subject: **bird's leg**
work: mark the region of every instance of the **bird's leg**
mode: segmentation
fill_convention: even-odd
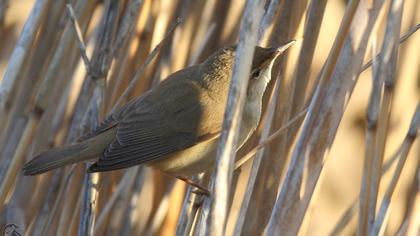
[[[201,186],[200,184],[196,183],[190,179],[183,176],[176,176],[176,178],[177,178],[192,186],[197,188],[199,190],[193,191],[193,192],[200,195],[205,195],[209,196],[210,195],[210,191],[205,187]]]

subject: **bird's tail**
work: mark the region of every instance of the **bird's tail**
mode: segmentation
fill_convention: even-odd
[[[77,163],[91,160],[97,158],[102,154],[104,150],[115,137],[116,130],[115,126],[103,132],[96,136],[81,142],[51,149],[40,154],[24,165],[23,170],[23,175],[35,175],[39,174],[64,166]]]

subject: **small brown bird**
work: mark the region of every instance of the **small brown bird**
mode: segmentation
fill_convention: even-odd
[[[24,175],[34,175],[67,165],[85,161],[97,160],[87,171],[96,172],[116,170],[142,164],[154,167],[166,173],[183,179],[211,168],[215,162],[215,153],[222,125],[235,56],[235,47],[225,47],[212,55],[201,64],[189,67],[174,73],[154,88],[142,95],[132,100],[118,111],[110,115],[84,139],[77,143],[55,148],[42,153],[26,164],[23,168]],[[255,50],[240,131],[238,147],[242,146],[256,128],[260,119],[262,104],[262,97],[266,87],[271,78],[271,71],[275,58],[292,45],[296,41],[292,41],[284,45],[276,48],[268,48],[256,47]]]

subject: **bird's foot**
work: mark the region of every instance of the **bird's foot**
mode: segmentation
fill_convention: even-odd
[[[197,189],[193,190],[192,193],[202,196],[210,196],[210,191],[208,189],[198,188],[197,186]],[[194,187],[196,187],[195,185]]]
[[[194,193],[198,195],[210,196],[210,191],[205,187],[204,187],[188,178],[181,176],[177,176],[177,178],[194,187],[197,188],[196,190],[192,191]]]

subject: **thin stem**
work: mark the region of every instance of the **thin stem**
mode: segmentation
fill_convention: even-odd
[[[67,12],[71,20],[73,27],[74,30],[77,37],[79,47],[82,58],[88,75],[89,74],[90,74],[92,70],[91,67],[91,63],[87,55],[86,51],[86,47],[83,39],[83,35],[79,24],[77,20],[73,9],[70,3],[66,5],[67,11]]]
[[[111,110],[111,114],[115,112],[119,107],[121,105],[122,101],[126,99],[128,95],[132,92],[136,85],[138,81],[141,77],[147,67],[156,56],[162,47],[169,39],[172,34],[178,25],[182,22],[180,18],[177,18],[176,20],[169,29],[165,36],[155,47],[148,56],[142,66],[136,70],[134,77],[130,80],[129,84],[117,101]]]

